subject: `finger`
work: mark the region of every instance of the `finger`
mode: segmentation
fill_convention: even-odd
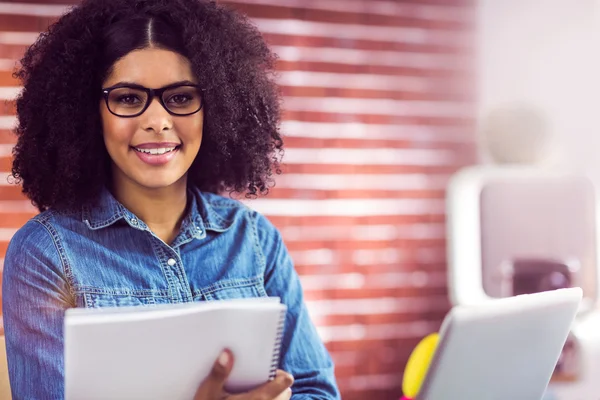
[[[233,355],[229,349],[224,349],[215,362],[209,374],[201,384],[198,389],[194,398],[194,400],[212,399],[220,395],[223,391],[223,386],[233,367]]]
[[[293,385],[294,381],[294,377],[292,375],[285,371],[281,370],[276,370],[276,375],[274,379],[275,380],[279,379],[283,385],[287,388],[289,388]]]
[[[277,397],[275,400],[290,400],[292,395],[292,391],[291,388],[288,388],[278,396]]]
[[[293,376],[286,372],[278,369],[274,379],[252,390],[241,395],[229,397],[231,400],[254,399],[254,398],[265,399],[275,399],[279,400],[278,396],[282,395],[285,391],[291,387],[294,381]],[[286,400],[286,397],[281,398]]]

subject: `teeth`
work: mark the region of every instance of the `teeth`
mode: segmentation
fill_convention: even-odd
[[[161,148],[147,149],[133,148],[137,151],[143,153],[154,155],[160,155],[173,151],[177,147],[173,147],[169,148]]]

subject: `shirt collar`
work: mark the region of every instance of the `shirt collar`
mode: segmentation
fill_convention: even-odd
[[[223,218],[216,212],[208,198],[206,198],[200,190],[193,188],[188,190],[189,206],[188,211],[182,222],[180,231],[184,236],[200,238],[205,237],[205,229],[221,232],[230,228],[233,221],[228,220]],[[87,225],[89,229],[96,230],[110,226],[118,221],[122,220],[129,224],[133,228],[141,230],[148,230],[147,225],[134,214],[117,201],[109,190],[104,187],[95,203],[83,206],[82,211],[82,221]]]

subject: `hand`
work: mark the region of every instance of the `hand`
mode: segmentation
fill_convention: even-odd
[[[209,376],[202,382],[195,395],[194,400],[290,400],[292,392],[290,387],[293,383],[293,377],[284,371],[278,370],[274,379],[248,392],[233,395],[228,393],[224,390],[224,384],[233,367],[233,354],[228,350],[224,350],[214,364]]]

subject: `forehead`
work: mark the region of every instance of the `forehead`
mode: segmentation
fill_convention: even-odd
[[[165,86],[171,83],[184,80],[188,80],[196,82],[192,72],[191,65],[188,59],[180,54],[169,50],[154,48],[148,48],[132,51],[117,61],[113,66],[113,70],[104,83],[104,86],[109,86],[122,81],[129,82],[133,82],[147,87],[151,87],[155,88]]]

